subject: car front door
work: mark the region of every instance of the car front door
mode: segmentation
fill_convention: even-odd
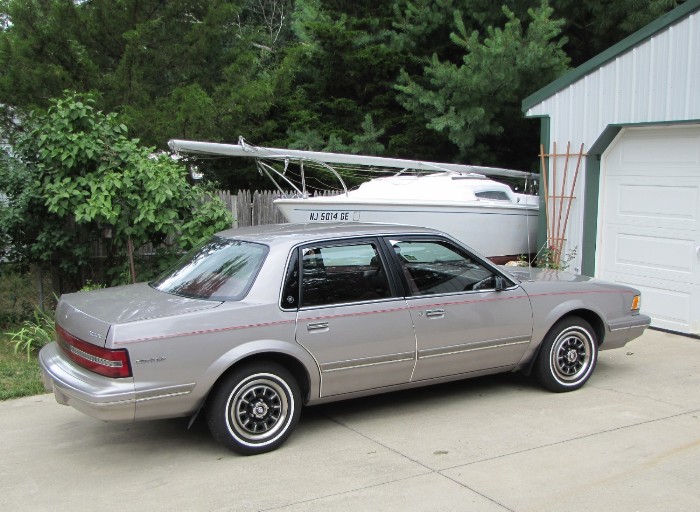
[[[408,308],[388,270],[377,239],[363,239],[334,243],[309,245],[298,249],[297,258],[301,277],[296,339],[317,361],[321,374],[321,397],[385,387],[409,382],[415,365],[416,341]]]
[[[407,301],[414,325],[417,339],[417,362],[412,381],[416,381],[483,370],[512,367],[519,362],[532,338],[532,314],[529,298],[521,288],[491,267],[451,242],[440,238],[424,239],[400,238],[388,241],[402,270],[408,291]]]

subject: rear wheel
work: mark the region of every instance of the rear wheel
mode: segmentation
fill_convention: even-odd
[[[270,362],[248,364],[237,369],[223,379],[212,392],[212,396],[206,410],[207,424],[214,438],[235,452],[245,455],[262,453],[276,449],[290,436],[299,419],[301,403],[299,386],[293,376],[283,366]]]
[[[559,392],[575,390],[583,386],[590,376],[595,366],[597,360],[598,344],[595,333],[589,323],[578,317],[568,317],[558,322],[545,337],[534,367],[535,376],[542,385],[550,391]]]

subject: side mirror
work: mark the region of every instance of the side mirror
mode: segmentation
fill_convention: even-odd
[[[506,289],[507,287],[507,282],[502,276],[498,275],[496,276],[495,277],[495,290],[498,291],[502,291]]]

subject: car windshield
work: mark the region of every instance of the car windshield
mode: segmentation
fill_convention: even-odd
[[[217,300],[239,300],[247,293],[267,253],[267,247],[260,244],[214,237],[199,244],[181,258],[177,264],[149,284],[160,291],[190,298]]]

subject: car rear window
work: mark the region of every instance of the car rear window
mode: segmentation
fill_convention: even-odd
[[[160,291],[184,297],[222,301],[231,300],[240,300],[249,290],[264,260],[268,250],[266,245],[217,237],[213,237],[195,247],[179,260],[177,264],[149,284]]]

